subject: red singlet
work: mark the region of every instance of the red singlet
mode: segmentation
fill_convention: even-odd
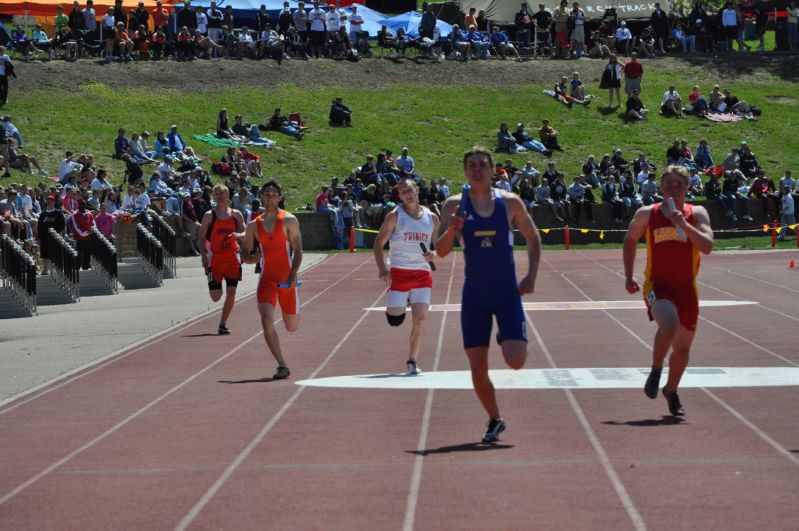
[[[654,320],[650,310],[656,300],[663,299],[671,301],[677,308],[680,324],[689,330],[695,330],[698,318],[698,295],[696,285],[696,277],[700,263],[699,252],[688,240],[680,241],[675,225],[661,212],[661,203],[653,206],[649,219],[646,233],[647,253],[647,261],[643,293],[650,320]],[[689,224],[696,225],[696,220],[693,215],[692,205],[684,203],[683,214]]]

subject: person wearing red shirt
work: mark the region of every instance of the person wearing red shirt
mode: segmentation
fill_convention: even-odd
[[[714,240],[708,214],[704,207],[684,203],[688,187],[688,175],[684,166],[667,166],[661,177],[661,190],[665,198],[663,202],[640,208],[635,214],[624,240],[623,255],[625,274],[625,288],[630,294],[642,291],[650,320],[654,320],[658,326],[653,345],[652,367],[644,387],[645,395],[654,400],[657,396],[663,362],[670,348],[668,380],[662,391],[672,415],[681,416],[685,414],[677,393],[679,384],[688,362],[690,349],[695,333],[699,309],[696,279],[699,266],[699,254],[708,254],[712,251]],[[633,275],[638,241],[646,235],[647,259],[643,288]]]
[[[765,176],[764,170],[758,168],[757,175],[747,193],[747,197],[754,196],[762,200],[763,210],[763,217],[768,219],[768,204],[770,200],[773,203],[775,211],[775,219],[780,218],[781,204],[781,198],[777,195],[775,186],[773,182]]]
[[[624,65],[625,87],[625,91],[629,98],[635,89],[640,95],[642,77],[644,72],[642,64],[638,60],[638,56],[637,52],[632,52],[630,60]]]

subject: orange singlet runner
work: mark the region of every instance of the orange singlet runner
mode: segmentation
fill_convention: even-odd
[[[228,286],[236,286],[242,277],[242,270],[239,255],[239,245],[235,237],[229,238],[229,234],[238,232],[237,222],[231,210],[229,217],[225,219],[218,217],[214,211],[212,224],[206,236],[209,259],[209,269],[208,276],[209,290],[220,289],[223,278]]]
[[[648,222],[646,235],[647,251],[647,261],[643,291],[644,299],[648,309],[659,299],[670,300],[676,307],[681,325],[693,332],[696,328],[698,317],[698,296],[696,282],[700,259],[698,250],[687,240],[680,240],[676,227],[672,223],[661,211],[661,203],[653,206]],[[693,215],[692,205],[686,203],[682,209],[687,223],[696,226],[696,221]],[[648,317],[653,320],[651,310]]]
[[[300,309],[298,288],[278,288],[277,284],[286,282],[291,271],[290,244],[283,228],[283,221],[286,214],[285,210],[279,209],[272,232],[267,232],[263,225],[263,216],[258,216],[255,220],[257,224],[257,237],[261,250],[261,261],[262,271],[260,275],[257,291],[258,304],[267,303],[275,307],[278,300],[283,314],[297,315]]]

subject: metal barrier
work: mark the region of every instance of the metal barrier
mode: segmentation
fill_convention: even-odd
[[[114,293],[118,293],[117,279],[118,275],[117,262],[118,258],[115,246],[94,226],[90,235],[91,255],[91,260],[92,268],[103,283]]]
[[[152,233],[162,245],[164,252],[164,267],[169,273],[172,278],[176,278],[177,271],[176,266],[177,242],[176,231],[160,216],[156,214],[150,214],[153,220],[152,227]]]
[[[79,265],[78,254],[66,240],[52,228],[48,229],[49,236],[46,242],[48,249],[46,253],[54,267],[51,272],[52,278],[70,297],[74,302],[80,299],[79,274]]]
[[[9,288],[13,297],[17,300],[33,315],[37,314],[36,291],[36,265],[34,259],[14,240],[4,233],[0,238],[0,276],[3,282],[3,287]]]
[[[160,285],[163,280],[164,256],[163,247],[156,237],[142,225],[138,223],[137,228],[137,250],[143,270]]]

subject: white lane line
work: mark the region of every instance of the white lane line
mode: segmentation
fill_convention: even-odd
[[[434,389],[430,388],[427,393],[425,405],[417,448],[419,453],[415,457],[403,525],[403,530],[410,531],[414,528],[415,515],[422,474],[424,456],[420,453],[426,448],[433,399]],[[443,345],[445,327],[448,315],[446,310],[442,317],[437,343],[435,359],[432,370],[437,371],[439,366]],[[448,283],[446,301],[447,305],[450,299],[454,275],[455,264],[458,254],[453,254],[452,266]]]
[[[736,272],[731,269],[727,269],[727,273],[745,278],[751,280],[752,280],[774,287],[778,288],[783,291],[789,291],[795,293],[799,293],[799,290],[788,287],[784,285],[778,284],[755,277],[741,273]]]
[[[705,282],[697,281],[698,284],[728,296],[733,297],[739,300],[746,300],[740,296],[735,294],[721,289]],[[777,314],[783,317],[799,322],[799,318],[790,315],[765,305],[759,302],[758,306],[766,310]]]
[[[36,474],[4,496],[0,500],[0,507],[8,501],[50,473],[122,428],[135,419],[203,374],[235,353],[247,344],[256,338],[262,336],[262,332],[260,331],[244,341],[224,355],[147,404],[115,425]],[[309,299],[306,304],[314,300],[346,278],[346,275]]]
[[[780,444],[748,419],[713,393],[705,388],[701,388],[704,392],[736,418],[775,449],[779,453],[797,465],[799,465],[799,458]]]
[[[582,427],[617,495],[634,526],[637,531],[646,531],[646,526],[641,515],[635,506],[627,490],[615,470],[610,459],[587,419],[582,409],[575,398],[572,390],[566,389],[564,391],[570,404]],[[529,315],[525,311],[525,316],[535,337],[549,364],[553,368],[557,368],[556,363]]]
[[[776,449],[782,456],[789,456],[792,462],[799,465],[799,460],[790,452],[777,442],[761,429],[730,405],[704,387],[701,387],[702,391],[723,407],[769,445]],[[706,319],[702,318],[706,323],[716,326],[766,352],[771,353],[770,351],[728,330],[724,329],[715,323]],[[652,347],[633,331],[626,327],[623,328],[651,351]],[[613,273],[613,271],[590,257],[586,257],[590,260],[596,263],[601,267]],[[799,366],[799,365],[777,355],[777,357],[782,359],[794,366]]]
[[[642,299],[625,299],[627,300],[604,301],[562,301],[522,302],[523,310],[528,311],[576,311],[642,309],[647,307]],[[699,300],[700,307],[723,307],[749,305],[758,305],[760,302],[743,300],[737,300]],[[434,312],[461,311],[461,304],[455,303],[430,305],[429,311]],[[363,308],[369,311],[385,312],[387,307],[381,306]],[[561,273],[562,277],[567,273]],[[410,312],[410,308],[405,311]]]
[[[275,415],[270,419],[250,442],[230,464],[214,483],[178,524],[175,529],[179,531],[184,530],[192,523],[251,453],[262,441],[276,424],[305,390],[305,386],[298,386],[297,391],[289,398]],[[335,346],[328,355],[309,377],[313,380],[325,367],[346,342],[357,328],[370,313],[364,311],[362,315]],[[387,287],[381,293],[373,304],[377,303],[387,293]],[[362,265],[369,262],[365,260]],[[346,276],[338,280],[343,280]]]
[[[795,362],[776,353],[728,329],[723,326],[703,317],[700,314],[699,319],[723,331],[761,351],[786,363],[795,366],[799,366],[799,363]]]
[[[639,389],[643,378],[649,373],[650,369],[641,367],[603,367],[599,368],[501,369],[489,370],[495,389],[512,389],[516,390],[531,389],[541,390],[574,389]],[[472,389],[471,373],[467,370],[439,371],[434,370],[417,377],[410,377],[404,374],[369,374],[337,376],[297,381],[296,385],[331,388],[396,390],[394,389],[452,389],[465,390]],[[799,387],[799,367],[688,367],[679,388],[772,387]],[[668,368],[664,368],[664,375],[668,373]]]
[[[159,332],[160,336],[146,338],[121,348],[107,355],[92,361],[6,399],[0,402],[0,407],[25,397],[29,397],[0,411],[1,416],[30,402],[44,396],[77,380],[95,372],[176,334],[217,312],[222,310],[214,307],[183,322]],[[337,255],[333,255],[329,258],[325,258],[300,271],[304,273],[311,270],[322,264],[329,264]],[[236,304],[243,304],[257,294],[249,293],[236,300]],[[43,392],[30,396],[40,390],[46,388]],[[88,368],[92,369],[84,372]]]

